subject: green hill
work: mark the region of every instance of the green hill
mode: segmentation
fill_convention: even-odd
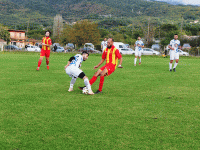
[[[7,25],[16,25],[28,22],[29,19],[31,23],[43,24],[47,24],[51,25],[53,22],[53,17],[57,14],[62,14],[64,20],[71,22],[81,19],[104,19],[105,15],[110,15],[114,18],[132,18],[137,20],[141,20],[148,17],[152,17],[159,18],[158,21],[163,22],[180,22],[182,17],[188,22],[196,19],[200,19],[200,7],[195,6],[171,5],[166,3],[160,2],[149,1],[141,0],[83,0],[61,0],[57,1],[53,0],[0,0],[0,23]]]

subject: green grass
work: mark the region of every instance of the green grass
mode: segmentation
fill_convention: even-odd
[[[64,68],[72,54],[60,54],[52,53],[50,59],[50,71],[46,69],[45,60],[41,66],[40,71],[36,71],[37,64],[39,57],[39,53],[19,53],[0,52],[0,59],[0,138],[0,149],[105,149],[200,149],[200,129],[199,125],[200,121],[200,81],[199,58],[191,57],[181,57],[177,68],[177,72],[168,72],[169,57],[168,59],[156,56],[142,56],[142,65],[134,67],[134,56],[123,56],[123,69],[118,69],[110,76],[105,78],[103,90],[103,94],[95,95],[85,95],[77,88],[84,85],[83,80],[78,79],[74,87],[74,91],[69,94],[68,90],[71,78],[65,73]],[[101,59],[101,55],[91,55],[87,61],[82,63],[82,69],[90,79],[96,71],[92,67],[97,65]],[[94,92],[98,89],[99,77],[92,87]]]

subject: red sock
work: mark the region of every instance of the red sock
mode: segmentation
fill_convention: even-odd
[[[46,60],[46,64],[48,67],[49,64],[49,60]]]
[[[102,91],[104,80],[104,76],[100,76],[99,91]]]
[[[90,82],[89,80],[91,86],[96,80],[98,78],[95,76],[93,76],[91,80],[90,78]]]
[[[38,63],[38,67],[40,67],[40,66],[42,62],[43,61],[39,59]]]

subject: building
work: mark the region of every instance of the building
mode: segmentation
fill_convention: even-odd
[[[25,31],[23,30],[8,30],[10,33],[10,43],[11,45],[15,45],[21,48],[24,48],[26,44],[26,41],[27,37],[25,35]]]

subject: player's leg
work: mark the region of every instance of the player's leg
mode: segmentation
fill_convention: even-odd
[[[175,73],[176,72],[176,68],[178,64],[179,58],[179,53],[176,53],[175,56],[175,61],[173,69]]]
[[[46,50],[45,57],[46,55],[46,64],[48,71],[49,69],[49,60],[50,54],[50,50]]]
[[[138,52],[139,61],[139,65],[141,65],[141,51]]]
[[[94,94],[91,88],[91,86],[89,82],[88,78],[85,74],[84,72],[81,72],[78,77],[84,80],[84,83],[88,90],[89,90],[88,94],[90,95]]]
[[[172,70],[172,65],[174,58],[174,51],[170,51],[170,58],[169,69],[170,73]]]
[[[104,82],[104,77],[108,74],[108,70],[106,68],[102,71],[101,71],[100,75],[100,79],[99,88],[95,93],[96,94],[102,93],[102,90]]]
[[[135,67],[136,65],[138,54],[138,52],[136,50],[135,54],[134,65]]]
[[[40,56],[38,63],[38,66],[36,70],[39,71],[39,69],[41,65],[42,61],[44,57],[41,53]]]
[[[73,87],[75,83],[77,78],[76,77],[72,77],[70,84],[69,91],[68,89],[69,92],[73,91]]]
[[[91,85],[95,82],[97,78],[100,74],[102,71],[100,68],[94,75],[92,78],[93,79],[90,79],[89,83],[90,81],[90,85]]]

